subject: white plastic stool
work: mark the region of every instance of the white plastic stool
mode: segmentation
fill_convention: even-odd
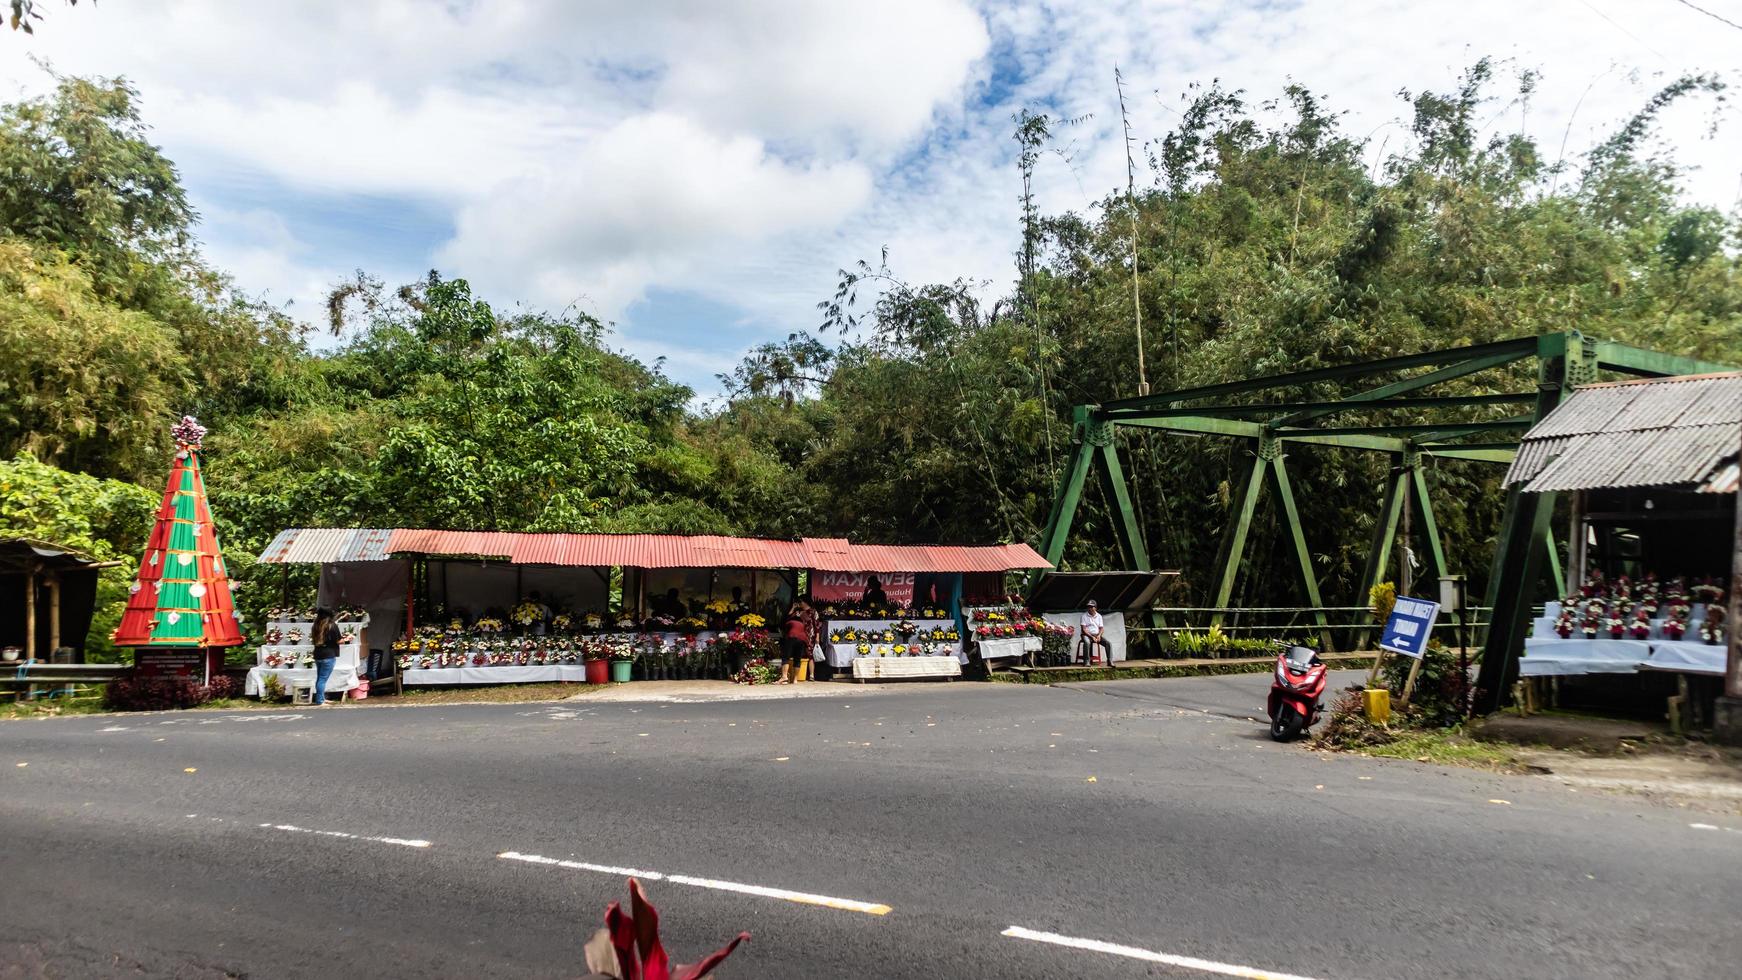
[[[313,705],[315,683],[313,680],[293,682],[293,703],[297,705]]]

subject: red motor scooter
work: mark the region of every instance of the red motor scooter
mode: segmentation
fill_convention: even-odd
[[[1317,721],[1322,708],[1321,697],[1328,682],[1328,669],[1313,649],[1302,646],[1290,646],[1277,657],[1268,704],[1271,737],[1278,742],[1289,741],[1303,734]]]

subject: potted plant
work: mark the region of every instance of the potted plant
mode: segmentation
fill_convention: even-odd
[[[588,645],[584,652],[585,682],[594,685],[603,685],[610,681],[610,647],[605,642],[596,642]]]
[[[633,648],[627,644],[613,649],[610,661],[610,682],[615,683],[625,683],[631,681],[631,674],[635,658]]]

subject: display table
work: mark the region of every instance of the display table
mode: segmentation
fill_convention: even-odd
[[[445,668],[409,669],[402,671],[402,681],[405,686],[436,685],[475,685],[509,683],[571,682],[584,683],[586,679],[586,667],[583,662],[571,665],[456,667]]]
[[[1699,641],[1674,641],[1664,640],[1651,643],[1651,656],[1639,665],[1644,669],[1698,674],[1722,677],[1726,670],[1727,647],[1723,644],[1709,644]]]
[[[265,696],[265,684],[267,676],[276,676],[286,692],[292,691],[297,682],[312,684],[316,676],[316,667],[272,666],[267,663],[269,657],[276,656],[292,663],[313,652],[312,643],[261,645],[257,651],[257,665],[249,670],[244,685],[244,695],[259,697]],[[354,639],[340,645],[334,668],[326,687],[326,693],[340,696],[359,686],[362,650],[360,642]],[[294,625],[311,626],[313,624],[295,624],[273,623],[274,628]]]
[[[874,653],[881,650],[887,653],[896,644],[906,645],[912,641],[898,636],[896,640],[825,642],[823,646],[826,660],[834,667],[844,669],[859,659],[877,659],[859,653],[857,647],[860,642],[870,643]],[[884,633],[901,620],[837,620],[829,622],[830,635],[850,629],[859,632]],[[923,644],[944,647],[940,651],[917,655],[917,657],[953,657],[959,665],[962,659],[962,641],[934,641],[927,639],[918,639]],[[916,638],[928,636],[933,629],[955,630],[958,624],[952,619],[910,619],[906,621],[917,627]]]
[[[946,655],[926,656],[915,656],[858,657],[851,661],[853,674],[856,680],[940,677],[955,677],[961,675],[961,665],[956,657]]]
[[[1525,642],[1525,654],[1519,661],[1520,677],[1565,676],[1635,673],[1651,654],[1653,644],[1639,640],[1531,638]]]
[[[1023,636],[1006,638],[988,638],[979,640],[978,645],[982,661],[1022,656],[1027,653],[1041,651],[1043,644],[1042,638],[1035,636]]]
[[[271,668],[257,666],[250,669],[245,679],[244,694],[248,696],[261,697],[265,696],[265,681],[268,676],[276,676],[287,694],[293,691],[297,683],[313,684],[316,677],[316,668]],[[355,663],[348,665],[336,663],[325,688],[325,694],[340,697],[359,686],[359,670]]]

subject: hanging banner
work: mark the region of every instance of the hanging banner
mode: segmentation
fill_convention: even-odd
[[[912,603],[916,579],[915,573],[813,572],[810,579],[811,596],[819,603],[857,603],[861,601],[872,577],[877,578],[891,605],[897,607],[908,606]]]

